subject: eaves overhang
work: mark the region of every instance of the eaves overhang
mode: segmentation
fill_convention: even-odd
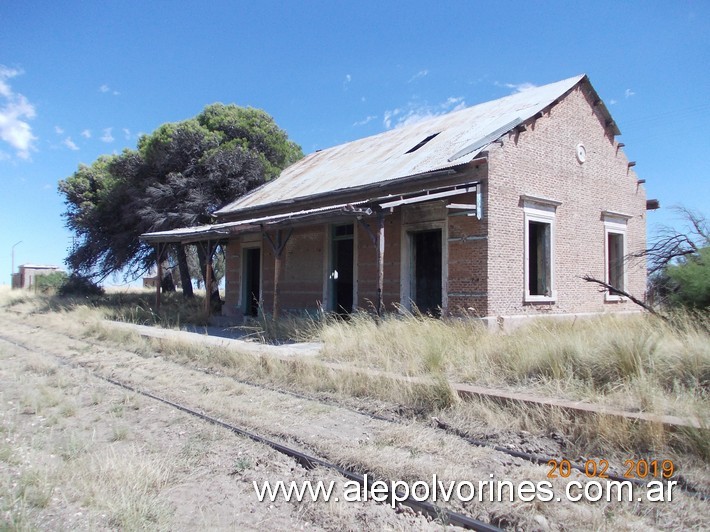
[[[380,181],[376,183],[345,188],[318,194],[273,202],[266,205],[247,207],[231,212],[214,212],[220,221],[234,221],[262,215],[266,216],[309,207],[317,207],[337,203],[345,203],[349,204],[368,201],[373,198],[378,198],[390,195],[397,196],[410,188],[418,185],[423,186],[430,182],[444,182],[448,180],[455,181],[461,176],[474,169],[487,166],[488,160],[488,152],[480,152],[478,157],[464,164],[454,164],[446,168],[405,177]]]

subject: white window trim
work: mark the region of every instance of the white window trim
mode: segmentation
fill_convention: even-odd
[[[604,258],[604,270],[605,272],[604,279],[606,283],[610,283],[609,260],[609,234],[618,234],[622,235],[623,241],[623,257],[625,258],[627,254],[627,216],[608,211],[604,211],[604,247],[605,251]],[[625,301],[627,298],[621,295],[611,294],[609,290],[605,290],[605,301]],[[628,269],[625,262],[623,264],[623,290],[627,291],[628,283]]]
[[[556,207],[560,205],[558,201],[529,196],[520,196],[523,203],[524,219],[524,303],[555,302],[557,299],[557,294],[555,280],[555,268],[556,258],[555,245],[556,239],[555,235],[556,231],[555,224]],[[548,223],[550,226],[550,278],[551,296],[537,295],[531,295],[529,289],[529,222],[535,222]]]

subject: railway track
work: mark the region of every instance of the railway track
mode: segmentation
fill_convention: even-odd
[[[440,420],[433,418],[433,426],[439,430],[455,436],[470,445],[490,449],[538,465],[544,465],[553,460],[560,460],[567,457],[561,456],[552,457],[539,454],[520,451],[474,438]],[[305,394],[235,378],[230,376],[229,378],[245,386],[272,391],[280,394],[284,394],[307,401],[314,401],[326,404],[350,411],[358,415],[365,416],[375,420],[396,424],[403,424],[404,420],[398,417],[381,415],[376,413],[360,409],[356,409],[337,401],[327,401],[312,394]],[[100,375],[85,367],[95,376],[111,383],[147,396],[188,412],[200,416],[201,414],[163,398],[139,390],[135,390],[129,385]],[[697,489],[681,476],[677,475],[672,478],[677,481],[681,490],[687,494],[705,501],[709,499],[709,495]],[[643,480],[635,478],[629,478],[609,472],[605,473],[610,481],[629,482],[640,487],[646,484]],[[317,457],[315,462],[310,462],[304,458],[302,465],[309,468],[321,466],[336,470],[342,474],[344,473],[333,464],[326,466],[327,462],[319,463]],[[96,347],[106,347],[102,344],[82,338],[81,339],[62,333],[76,341]],[[572,459],[567,459],[572,469],[585,473],[585,465],[577,463]],[[242,430],[217,420],[204,418],[205,420],[221,425],[235,432]],[[207,369],[191,367],[191,369],[210,375],[222,376],[217,372],[212,372]],[[31,349],[24,345],[21,345],[0,335],[0,339],[8,341],[25,349]],[[62,360],[66,363],[71,363],[59,355],[48,353],[52,357]],[[358,478],[345,476],[352,481]],[[425,515],[432,515],[425,511],[421,510]],[[297,458],[300,464],[302,459]]]
[[[306,469],[323,468],[336,472],[348,480],[356,482],[362,486],[370,485],[379,480],[391,485],[387,480],[346,468],[300,451],[249,430],[234,425],[212,416],[166,398],[98,373],[85,365],[76,363],[46,349],[39,351],[33,347],[0,335],[1,341],[29,352],[37,353],[51,357],[64,366],[74,369],[81,369],[88,372],[93,377],[125,390],[132,392],[162,403],[243,437],[267,446],[292,459]],[[398,502],[421,514],[448,525],[484,532],[497,532],[503,530],[496,526],[426,501],[422,501],[397,491],[385,502],[390,505],[395,494]]]

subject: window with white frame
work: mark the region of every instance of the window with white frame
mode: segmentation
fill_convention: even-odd
[[[627,291],[626,245],[626,236],[628,216],[616,213],[604,212],[603,214],[605,233],[605,282],[618,290]],[[620,300],[621,296],[618,291],[611,289],[605,295],[606,300]]]
[[[536,302],[555,301],[556,293],[554,281],[555,275],[555,254],[554,250],[555,220],[556,207],[561,203],[556,201],[527,196],[522,196],[524,216],[525,230],[524,254],[525,258],[525,286],[524,301],[529,302]]]

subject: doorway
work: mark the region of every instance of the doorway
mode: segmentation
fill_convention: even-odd
[[[261,282],[261,248],[244,248],[244,255],[243,295],[243,306],[245,316],[250,316],[254,317],[258,316],[259,310]]]
[[[330,276],[332,305],[331,310],[343,315],[349,314],[352,310],[354,301],[353,295],[354,291],[354,224],[333,226],[332,231],[332,266]]]
[[[411,288],[412,300],[420,312],[437,316],[441,314],[442,300],[442,229],[429,230],[410,233],[412,254],[412,265]]]

